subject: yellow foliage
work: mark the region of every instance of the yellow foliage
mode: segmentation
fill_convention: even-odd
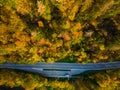
[[[4,56],[0,55],[0,63],[4,63],[6,60]]]
[[[67,9],[71,8],[72,4],[76,1],[74,0],[51,0],[52,3],[56,6],[57,6],[58,9],[62,12],[63,12],[67,11]]]
[[[97,59],[94,59],[93,62],[96,63],[100,60]]]
[[[5,46],[4,45],[4,50],[5,50],[9,52],[16,51],[16,48],[14,44],[9,45]]]
[[[81,13],[88,9],[89,9],[89,6],[90,8],[93,2],[93,0],[85,0],[84,4],[83,2],[83,7],[81,9]]]
[[[64,23],[63,21],[61,26],[65,29],[69,29],[71,26],[71,22],[68,20],[67,19]]]
[[[51,58],[47,59],[47,62],[53,63],[55,61],[54,58]]]
[[[38,11],[40,14],[41,15],[45,13],[45,5],[41,2],[43,1],[37,1]]]
[[[104,4],[103,4],[101,8],[99,9],[101,10],[97,12],[94,17],[96,18],[104,14],[105,14],[105,12],[111,8],[115,3],[114,4],[114,0],[109,1],[109,0]]]
[[[68,17],[72,22],[75,18],[75,16],[78,11],[79,7],[80,4],[78,3],[74,3],[76,4],[72,4],[74,5],[70,7],[73,8],[69,11],[69,15]]]
[[[18,77],[16,77],[15,80],[15,84],[18,85],[22,85],[22,80]]]
[[[105,48],[103,44],[99,46],[100,50],[103,50],[101,51],[105,50]]]
[[[7,23],[8,21],[9,20],[5,17],[7,16],[0,15],[0,17],[2,21]],[[2,25],[4,25],[3,23]],[[2,28],[1,27],[1,29],[2,29]]]
[[[29,53],[31,53],[36,54],[36,53],[38,49],[37,47],[31,47],[29,51]]]
[[[38,62],[40,59],[39,55],[38,54],[34,54],[32,58],[33,58],[34,62]]]
[[[82,51],[81,53],[81,57],[84,58],[88,57],[87,56],[87,54],[86,53]]]
[[[45,0],[44,3],[41,1],[37,1],[38,12],[40,15],[41,16],[45,19],[47,20],[51,20],[51,13],[50,15],[51,11],[51,8],[49,4],[49,0]]]
[[[72,32],[77,31],[82,29],[81,23],[77,22],[73,22],[72,24],[71,22],[71,30]]]
[[[31,3],[30,0],[14,0],[14,1],[16,5],[17,12],[18,12],[23,15],[28,14],[29,14],[32,8],[31,9],[32,5],[32,1]]]
[[[15,86],[15,82],[13,81],[11,81],[6,84],[12,88]]]
[[[62,82],[58,81],[55,81],[50,84],[53,84],[55,88],[66,89],[70,90],[74,90],[74,87],[66,81]]]

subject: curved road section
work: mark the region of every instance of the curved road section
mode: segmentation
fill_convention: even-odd
[[[74,75],[79,74],[86,71],[93,70],[101,70],[116,69],[120,69],[120,61],[116,61],[118,62],[110,62],[94,63],[89,63],[85,64],[77,63],[48,63],[40,62],[32,65],[30,64],[14,64],[12,63],[0,64],[0,68],[16,69],[21,70],[27,71],[29,72],[38,73],[46,77],[56,77],[60,78],[59,77],[63,78],[67,77],[65,78],[72,78],[73,76]]]

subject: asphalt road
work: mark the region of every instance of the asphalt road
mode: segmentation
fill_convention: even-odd
[[[38,73],[46,77],[69,77],[67,78],[72,77],[72,75],[80,74],[80,73],[91,70],[100,70],[115,69],[119,69],[120,67],[120,61],[116,61],[118,62],[112,62],[96,63],[89,63],[85,64],[77,63],[46,63],[40,62],[33,65],[29,64],[14,64],[12,63],[0,64],[0,68],[16,69],[21,70],[27,71],[29,72]]]

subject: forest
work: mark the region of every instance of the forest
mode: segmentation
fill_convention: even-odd
[[[42,62],[51,63],[55,62],[84,63],[82,64],[90,63],[107,62],[120,61],[120,0],[0,0],[0,63],[3,64],[7,62],[10,62],[18,64],[24,64],[22,63],[30,64],[34,64],[37,62]],[[80,79],[70,80],[63,80],[51,79],[43,77],[41,75],[24,72],[13,70],[4,69],[0,69],[0,86],[7,86],[12,88],[15,87],[22,87],[26,90],[120,90],[120,70],[115,70],[97,71],[85,74],[86,75],[80,75]]]

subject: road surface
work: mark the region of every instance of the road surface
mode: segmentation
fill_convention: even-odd
[[[66,77],[70,78],[74,75],[79,74],[86,71],[93,70],[100,70],[115,69],[120,69],[120,61],[116,61],[118,62],[110,62],[94,63],[89,63],[85,64],[77,63],[56,63],[58,62],[54,63],[48,63],[40,62],[33,65],[29,64],[14,64],[12,63],[0,64],[0,68],[16,69],[21,70],[27,71],[29,72],[38,73],[44,76],[45,77]]]

